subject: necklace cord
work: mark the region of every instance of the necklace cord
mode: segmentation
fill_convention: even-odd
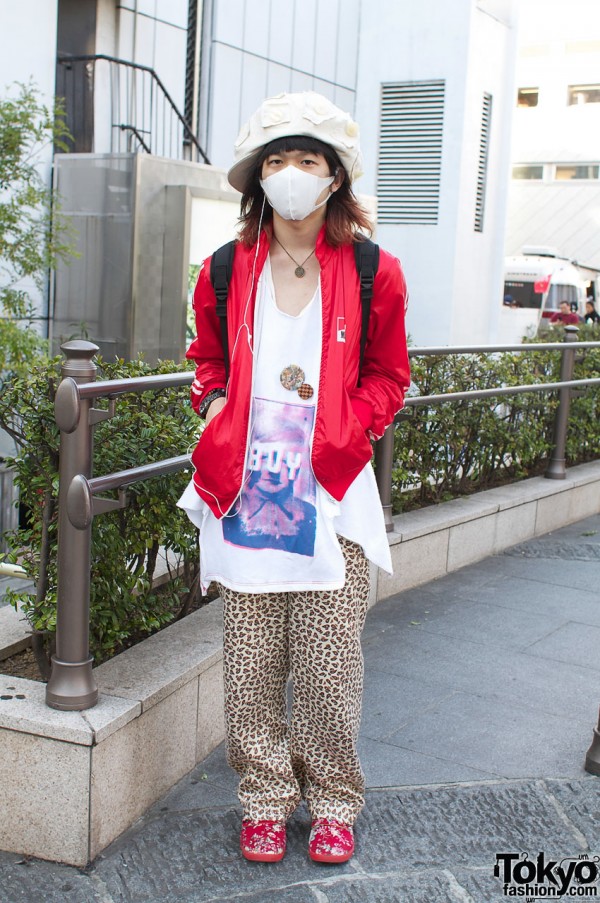
[[[284,251],[287,255],[294,263],[298,268],[302,268],[309,258],[315,253],[316,247],[312,249],[312,250],[304,260],[300,264],[282,244],[273,232],[273,237],[275,240]]]

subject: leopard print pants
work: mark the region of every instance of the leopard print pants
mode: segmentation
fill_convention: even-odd
[[[304,797],[313,818],[334,818],[351,825],[364,804],[364,779],[356,748],[362,702],[363,662],[360,638],[369,602],[369,566],[360,546],[340,537],[346,568],[345,586],[340,590],[269,593],[240,593],[220,586],[224,604],[224,669],[228,762],[240,775],[239,796],[246,818],[286,820]],[[287,682],[291,673],[294,696],[289,719],[287,707]]]

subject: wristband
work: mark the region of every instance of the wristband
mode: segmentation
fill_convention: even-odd
[[[207,393],[207,394],[198,407],[198,413],[200,417],[205,418],[209,408],[213,401],[219,398],[226,397],[226,391],[222,388],[216,388]]]

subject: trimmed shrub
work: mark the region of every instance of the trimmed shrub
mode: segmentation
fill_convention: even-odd
[[[515,395],[444,403],[429,407],[417,406],[413,417],[405,419],[396,427],[392,492],[394,513],[410,510],[541,473],[552,447],[554,417],[558,403],[557,393],[532,392]],[[412,380],[422,396],[557,381],[560,375],[561,351],[540,351],[494,354],[471,354],[412,357]],[[600,451],[600,389],[591,387],[574,394],[571,403],[566,455],[569,466],[597,458]],[[574,378],[581,379],[600,376],[600,348],[577,351]],[[580,326],[579,340],[600,341],[599,327]],[[562,328],[554,327],[533,343],[562,341],[564,333]]]
[[[128,487],[129,507],[94,518],[92,537],[90,649],[97,663],[162,627],[185,612],[196,595],[198,584],[198,552],[197,531],[176,504],[190,477],[189,471],[139,482]],[[8,599],[15,605],[19,601],[35,630],[51,637],[55,632],[57,580],[56,550],[58,527],[58,461],[59,433],[54,420],[53,400],[60,377],[60,358],[38,361],[26,379],[15,379],[6,387],[0,402],[0,419],[15,437],[19,450],[13,461],[22,504],[26,509],[25,524],[16,532],[7,534],[11,560],[20,562],[37,585],[36,594],[12,591]],[[103,475],[182,454],[194,443],[200,423],[188,402],[188,387],[118,397],[115,416],[95,426],[93,473]],[[96,359],[99,379],[116,379],[180,371],[183,365],[167,360],[152,368],[141,360],[109,363]],[[173,576],[158,592],[151,591],[160,549],[164,548],[175,560]],[[184,572],[176,574],[180,564]]]

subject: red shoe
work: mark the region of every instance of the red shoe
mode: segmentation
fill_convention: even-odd
[[[247,860],[263,862],[274,862],[282,860],[285,854],[286,846],[286,827],[284,823],[267,820],[259,820],[243,819],[240,840],[242,854]]]
[[[310,834],[308,851],[310,857],[313,861],[329,863],[342,863],[351,859],[354,853],[354,845],[353,828],[334,819],[321,818],[313,821]]]

